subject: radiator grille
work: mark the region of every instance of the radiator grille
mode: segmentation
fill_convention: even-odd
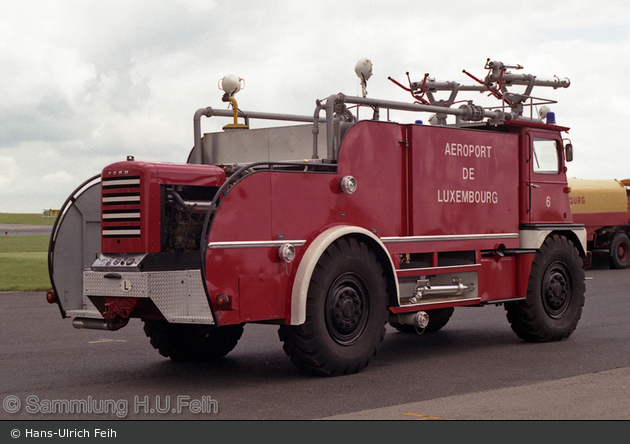
[[[141,186],[140,176],[127,176],[123,178],[104,178],[102,181],[102,223],[103,228],[102,235],[106,238],[137,238],[141,237]]]

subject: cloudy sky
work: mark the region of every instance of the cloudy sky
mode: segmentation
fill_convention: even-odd
[[[59,208],[70,192],[109,163],[134,155],[137,160],[185,162],[193,143],[192,116],[199,107],[226,108],[216,83],[230,72],[245,79],[245,89],[236,97],[244,110],[313,115],[315,100],[339,92],[359,94],[354,65],[365,56],[375,64],[368,86],[369,96],[407,102],[411,97],[387,80],[388,75],[403,81],[408,70],[415,81],[428,72],[438,80],[469,82],[462,69],[483,78],[486,58],[524,66],[523,73],[571,78],[571,88],[560,90],[534,89],[535,94],[558,101],[554,108],[559,124],[568,126],[576,155],[568,174],[581,178],[630,178],[630,150],[626,141],[630,110],[630,1],[612,0],[596,3],[582,0],[474,1],[264,0],[155,0],[25,0],[3,1],[0,28],[0,212],[39,212],[47,208]],[[217,118],[202,120],[204,132],[216,131],[229,121]],[[472,98],[484,105],[485,95]]]

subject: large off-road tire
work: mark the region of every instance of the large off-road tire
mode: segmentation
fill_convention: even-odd
[[[220,327],[191,325],[187,324],[173,324],[163,320],[156,320],[144,319],[144,332],[150,339],[151,345],[158,350],[161,355],[170,358],[174,361],[208,361],[218,359],[226,355],[235,347],[243,332],[243,324]]]
[[[624,269],[630,267],[630,239],[627,234],[623,232],[619,232],[614,237],[611,243],[609,258],[611,268],[620,269]]]
[[[337,375],[355,373],[365,368],[376,354],[385,335],[385,326],[388,317],[387,304],[387,286],[384,271],[376,256],[366,244],[354,238],[342,238],[331,245],[322,255],[315,268],[310,281],[307,297],[305,323],[298,326],[280,326],[279,335],[286,353],[297,367],[309,373],[324,375]]]
[[[565,236],[551,235],[545,241],[535,256],[531,267],[526,300],[517,302],[506,303],[507,317],[514,332],[522,339],[535,342],[546,342],[562,340],[570,336],[575,329],[581,316],[584,300],[585,284],[581,258],[576,248]]]
[[[436,332],[445,326],[448,322],[454,311],[454,307],[447,307],[449,308],[435,309],[426,311],[429,317],[429,321],[423,332]],[[390,323],[391,326],[401,332],[406,333],[418,333],[416,326],[391,322]]]

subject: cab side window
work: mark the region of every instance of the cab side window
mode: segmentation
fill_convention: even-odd
[[[534,138],[532,148],[533,172],[539,174],[558,174],[560,171],[560,159],[559,152],[557,148],[557,141],[553,139]]]

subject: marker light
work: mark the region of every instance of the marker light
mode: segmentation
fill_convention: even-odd
[[[57,301],[57,299],[55,291],[51,289],[52,290],[48,290],[46,294],[46,301],[51,304],[56,303]]]
[[[229,296],[228,296],[224,294],[218,294],[215,301],[218,310],[224,310],[228,308],[229,308],[231,302]]]

